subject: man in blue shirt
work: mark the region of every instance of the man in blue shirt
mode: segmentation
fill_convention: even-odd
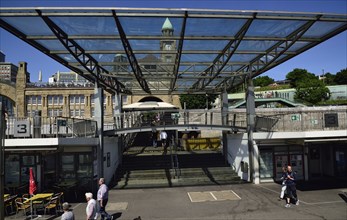
[[[99,181],[99,189],[97,193],[97,200],[98,212],[100,215],[102,220],[106,217],[107,220],[113,219],[113,216],[110,216],[105,210],[108,200],[108,188],[106,184],[105,185],[105,180],[104,178],[100,178]]]
[[[287,198],[285,207],[288,208],[290,207],[290,200],[293,199],[296,205],[299,205],[299,201],[297,197],[295,182],[296,180],[296,176],[294,172],[293,173],[292,168],[291,166],[287,166],[287,174],[286,181],[288,196]]]

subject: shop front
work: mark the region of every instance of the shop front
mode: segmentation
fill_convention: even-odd
[[[282,167],[290,165],[292,169],[296,174],[298,180],[305,180],[304,163],[304,157],[303,146],[299,145],[293,145],[289,146],[259,146],[259,155],[260,175],[260,179],[262,182],[278,180],[282,177]]]

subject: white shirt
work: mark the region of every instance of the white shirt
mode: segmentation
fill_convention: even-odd
[[[87,204],[86,211],[87,218],[89,215],[89,219],[95,219],[96,215],[96,200],[94,199],[90,199]]]
[[[160,139],[163,139],[161,140],[165,139],[164,140],[167,139],[167,133],[164,131],[163,130],[160,134]]]

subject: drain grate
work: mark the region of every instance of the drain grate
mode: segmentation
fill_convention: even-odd
[[[239,200],[241,199],[234,191],[230,190],[227,190],[223,191],[213,191],[195,192],[188,192],[188,197],[190,198],[191,202],[201,202],[214,201],[233,200]]]

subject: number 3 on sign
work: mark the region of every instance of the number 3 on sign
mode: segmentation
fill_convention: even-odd
[[[30,137],[30,121],[26,120],[21,120],[19,121],[15,121],[14,126],[14,137]]]

